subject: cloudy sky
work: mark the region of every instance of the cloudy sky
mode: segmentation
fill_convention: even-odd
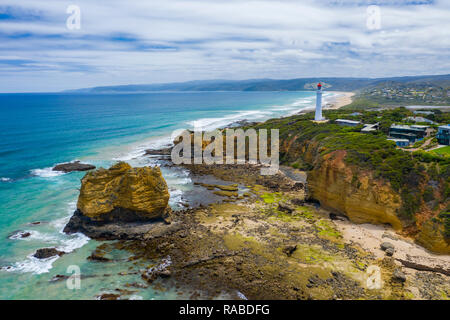
[[[53,0],[0,0],[0,92],[53,91],[103,85],[158,83],[206,79],[292,78],[324,76],[378,77],[404,75],[450,74],[450,0],[278,0],[258,1],[236,0],[82,0],[73,1]],[[79,6],[81,12],[80,29],[67,28],[67,8],[71,5]],[[378,5],[381,19],[377,20],[376,12],[368,10],[368,5]]]

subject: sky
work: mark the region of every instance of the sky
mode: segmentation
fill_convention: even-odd
[[[0,0],[0,92],[46,92],[107,85],[164,83],[195,80],[226,79],[234,80],[263,78],[286,79],[309,77],[376,77],[441,74],[450,74],[450,0],[281,0],[259,1],[235,0],[46,0]],[[68,10],[75,5],[80,10],[79,29],[74,11]]]

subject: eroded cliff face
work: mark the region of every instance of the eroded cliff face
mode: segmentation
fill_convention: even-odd
[[[445,233],[443,224],[436,221],[432,218],[421,225],[421,230],[417,236],[417,242],[433,252],[448,254],[450,254],[450,240],[443,237],[444,231]]]
[[[345,156],[345,151],[338,151],[325,156],[322,163],[308,174],[308,186],[311,197],[320,201],[321,205],[332,210],[335,210],[346,215],[353,221],[359,223],[390,224],[395,230],[402,230],[402,224],[397,215],[401,205],[400,197],[394,192],[388,184],[373,179],[370,173],[365,173],[354,176],[351,169],[344,163],[343,159]]]
[[[168,204],[169,196],[168,188],[159,168],[144,167],[140,168],[132,168],[128,163],[120,162],[108,169],[101,168],[95,171],[87,173],[83,178],[77,205],[78,210],[85,216],[97,221],[114,220],[152,219],[162,216]]]
[[[400,195],[391,187],[389,183],[379,179],[375,179],[370,171],[361,171],[346,164],[344,160],[346,152],[341,150],[333,152],[322,157],[318,156],[313,170],[308,173],[308,192],[310,197],[319,201],[323,207],[346,215],[352,221],[358,223],[389,224],[397,231],[401,231],[411,227],[411,222],[400,218],[399,214],[403,204]],[[450,241],[444,237],[444,229],[442,223],[433,222],[433,217],[417,211],[414,228],[415,232],[411,234],[421,245],[434,252],[446,254],[450,254]],[[313,155],[305,155],[311,159]]]

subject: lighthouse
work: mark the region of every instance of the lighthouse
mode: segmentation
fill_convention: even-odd
[[[315,120],[316,121],[320,121],[324,120],[322,116],[322,87],[321,83],[318,83],[317,88],[316,101]]]

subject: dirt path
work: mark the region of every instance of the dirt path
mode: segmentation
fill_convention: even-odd
[[[417,148],[411,149],[403,149],[403,150],[411,152],[415,152],[416,151],[421,150],[425,147],[429,145],[431,143],[432,139],[431,138],[427,140],[424,143],[424,144]]]

